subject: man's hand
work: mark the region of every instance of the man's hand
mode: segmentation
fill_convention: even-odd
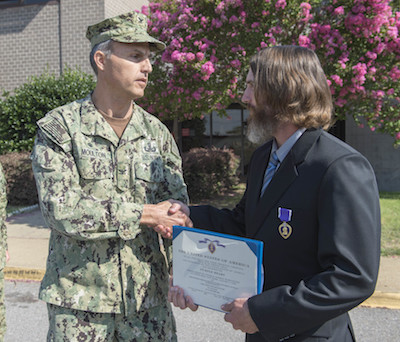
[[[181,204],[176,204],[171,200],[161,202],[155,205],[149,204],[144,205],[141,219],[140,223],[148,226],[153,228],[156,232],[161,234],[165,238],[172,238],[172,229],[173,225],[187,226],[191,226],[193,225],[188,215],[184,211],[179,210]],[[171,206],[175,206],[179,208],[174,208],[170,210]]]
[[[174,224],[177,225],[189,227],[193,227],[193,224],[189,217],[190,215],[190,210],[188,206],[181,202],[176,200],[171,199],[167,201],[171,204],[168,210],[168,215],[175,216],[175,215],[184,214],[186,218],[186,219],[184,224]],[[156,232],[161,234],[164,238],[172,238],[172,227],[166,226],[161,223],[154,227],[154,229]],[[165,202],[160,202],[163,203]]]
[[[199,307],[195,304],[190,296],[185,296],[184,291],[184,290],[177,286],[173,286],[173,279],[171,275],[169,286],[170,284],[168,295],[168,301],[172,303],[176,307],[178,307],[182,309],[190,308],[192,311],[196,311]]]
[[[184,213],[189,217],[190,215],[190,210],[188,206],[182,202],[177,200],[171,199],[168,201],[172,204],[169,210],[169,214],[174,214],[178,211],[182,211]]]
[[[259,331],[250,314],[248,307],[247,298],[237,298],[233,302],[226,304],[222,305],[221,309],[228,312],[224,316],[225,321],[231,323],[235,330],[241,330],[241,331],[249,334],[253,334]]]

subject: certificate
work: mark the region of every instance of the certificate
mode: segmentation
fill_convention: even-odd
[[[182,288],[186,295],[191,296],[195,304],[216,310],[221,311],[221,305],[228,303],[237,298],[248,298],[261,292],[263,283],[263,269],[262,265],[263,247],[263,242],[255,240],[198,229],[178,226],[173,226],[173,284]]]

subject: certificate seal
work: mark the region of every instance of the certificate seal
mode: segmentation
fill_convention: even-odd
[[[213,254],[215,252],[216,248],[213,242],[210,242],[208,246],[208,250]]]

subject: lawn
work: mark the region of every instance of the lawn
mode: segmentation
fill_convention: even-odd
[[[381,251],[383,256],[394,255],[400,255],[400,193],[381,193],[380,196],[382,229],[381,246]],[[241,183],[231,191],[230,191],[223,195],[214,198],[210,200],[206,200],[197,204],[210,204],[219,208],[233,208],[240,199],[243,194],[245,188],[245,184]]]
[[[382,235],[381,241],[382,245],[382,255],[400,255],[400,193],[381,193],[380,196],[381,209]]]

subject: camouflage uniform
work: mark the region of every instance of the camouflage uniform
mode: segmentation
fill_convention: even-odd
[[[161,306],[166,309],[157,317],[148,318],[153,325],[172,315],[167,301],[168,283],[168,270],[159,244],[158,235],[150,228],[139,224],[144,204],[154,204],[172,198],[187,202],[187,194],[181,171],[181,160],[175,143],[167,128],[156,118],[135,104],[131,120],[120,139],[94,106],[90,96],[53,110],[38,122],[39,129],[32,154],[33,170],[36,179],[42,213],[51,231],[46,273],[41,284],[39,297],[46,302],[65,308],[87,311],[93,313],[112,313],[132,316]],[[165,240],[164,244],[170,251],[171,240]],[[165,336],[160,336],[159,340],[166,341]]]
[[[6,215],[7,198],[6,193],[6,182],[4,172],[0,163],[0,341],[3,341],[6,329],[6,322],[4,300],[4,275],[3,270],[5,266],[6,260],[7,240],[7,231],[5,223]]]

